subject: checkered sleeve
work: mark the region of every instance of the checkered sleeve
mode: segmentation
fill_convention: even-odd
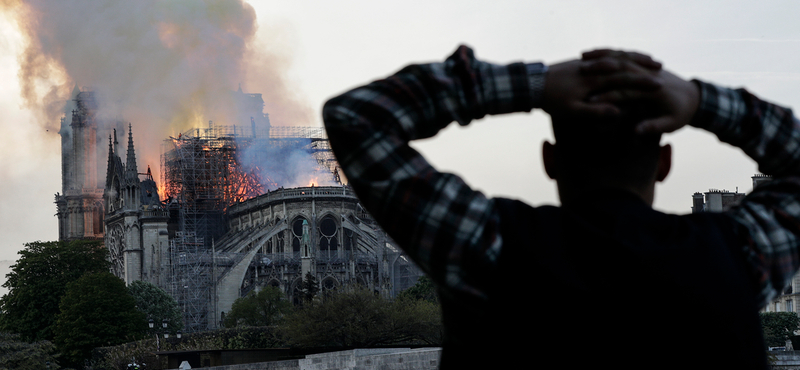
[[[541,94],[529,78],[525,64],[495,65],[476,60],[471,50],[463,45],[443,63],[409,65],[393,75],[347,92],[328,101],[323,108],[323,118],[332,149],[346,177],[365,207],[384,229],[436,283],[485,299],[485,288],[478,279],[472,280],[469,271],[473,269],[492,269],[502,244],[498,229],[499,222],[493,200],[472,189],[457,175],[437,171],[419,153],[408,145],[411,140],[430,137],[454,121],[464,125],[490,114],[529,111],[538,104]]]
[[[716,134],[720,140],[741,148],[745,153],[757,162],[760,171],[773,177],[771,181],[760,185],[737,206],[728,212],[740,226],[739,234],[743,251],[759,290],[757,294],[762,308],[790,283],[800,264],[798,249],[800,241],[800,125],[790,109],[780,107],[761,100],[743,89],[733,90],[695,81],[700,86],[701,103],[692,125],[708,130]]]

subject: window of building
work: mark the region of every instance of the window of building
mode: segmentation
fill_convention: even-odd
[[[338,249],[338,228],[336,222],[332,216],[326,216],[321,220],[319,228],[320,234],[319,249],[324,251],[325,250],[334,251]]]

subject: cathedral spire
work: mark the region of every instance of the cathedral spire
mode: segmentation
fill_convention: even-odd
[[[109,133],[109,154],[108,156],[109,164],[111,160],[113,160],[114,153],[112,137]]]
[[[78,99],[78,96],[81,92],[79,87],[77,83],[76,83],[72,91],[71,96],[71,100],[75,100]]]
[[[127,151],[126,166],[126,180],[130,181],[134,181],[138,180],[138,172],[135,155],[132,133],[132,128],[129,122],[129,134]]]

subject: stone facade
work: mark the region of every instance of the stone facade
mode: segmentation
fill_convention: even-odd
[[[219,256],[227,256],[231,262],[217,267],[216,313],[220,316],[229,310],[234,300],[264,286],[278,287],[293,301],[298,302],[301,298],[302,283],[307,274],[314,276],[322,292],[339,289],[346,286],[359,285],[389,297],[414,284],[421,273],[392,242],[363,209],[351,188],[341,187],[313,187],[281,189],[235,205],[228,210],[229,233],[217,244]]]

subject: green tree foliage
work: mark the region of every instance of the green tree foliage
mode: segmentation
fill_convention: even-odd
[[[292,306],[283,293],[279,288],[268,286],[258,292],[252,291],[245,297],[237,299],[233,304],[230,313],[226,315],[224,323],[225,327],[230,328],[238,326],[267,326],[274,325],[280,321],[284,315],[291,311]]]
[[[55,370],[60,368],[57,361],[55,346],[49,341],[38,341],[31,343],[22,340],[20,335],[0,332],[0,370],[33,370],[48,369],[48,364],[50,369]]]
[[[762,312],[760,315],[761,323],[764,334],[766,346],[775,347],[784,346],[786,341],[796,330],[800,329],[800,318],[795,312]]]
[[[402,299],[425,300],[434,303],[439,303],[438,296],[435,285],[429,277],[423,275],[417,280],[416,284],[399,293],[398,298]]]
[[[20,257],[12,267],[3,286],[8,289],[8,293],[0,299],[0,308],[4,313],[0,318],[0,329],[14,333],[19,333],[24,341],[45,340],[52,340],[54,336],[52,328],[59,310],[59,303],[66,290],[67,283],[77,280],[85,273],[107,271],[109,266],[106,259],[107,251],[98,241],[46,242],[37,241],[26,244],[24,249],[19,252]]]
[[[381,345],[406,344],[417,344],[436,345],[441,343],[441,321],[438,306],[430,302],[419,300],[402,299],[390,301],[365,289],[333,292],[320,301],[315,301],[287,316],[283,329],[284,337],[290,344],[303,347],[333,346],[338,347],[367,347]]]
[[[162,289],[151,283],[143,281],[135,281],[128,285],[128,290],[130,294],[134,299],[136,308],[145,315],[148,320],[153,319],[155,328],[152,330],[161,330],[162,321],[166,319],[168,322],[168,330],[173,334],[179,331],[183,328],[183,318],[179,307],[176,300],[168,294]]]
[[[319,285],[317,281],[315,276],[309,272],[305,276],[302,284],[303,302],[311,302],[316,295],[319,290]]]
[[[65,362],[73,366],[82,364],[85,359],[90,359],[92,348],[119,344],[141,338],[147,329],[146,316],[135,308],[135,299],[129,294],[124,282],[109,272],[89,273],[67,285],[67,290],[60,304],[60,312],[57,316],[54,328],[56,346],[64,357]]]

